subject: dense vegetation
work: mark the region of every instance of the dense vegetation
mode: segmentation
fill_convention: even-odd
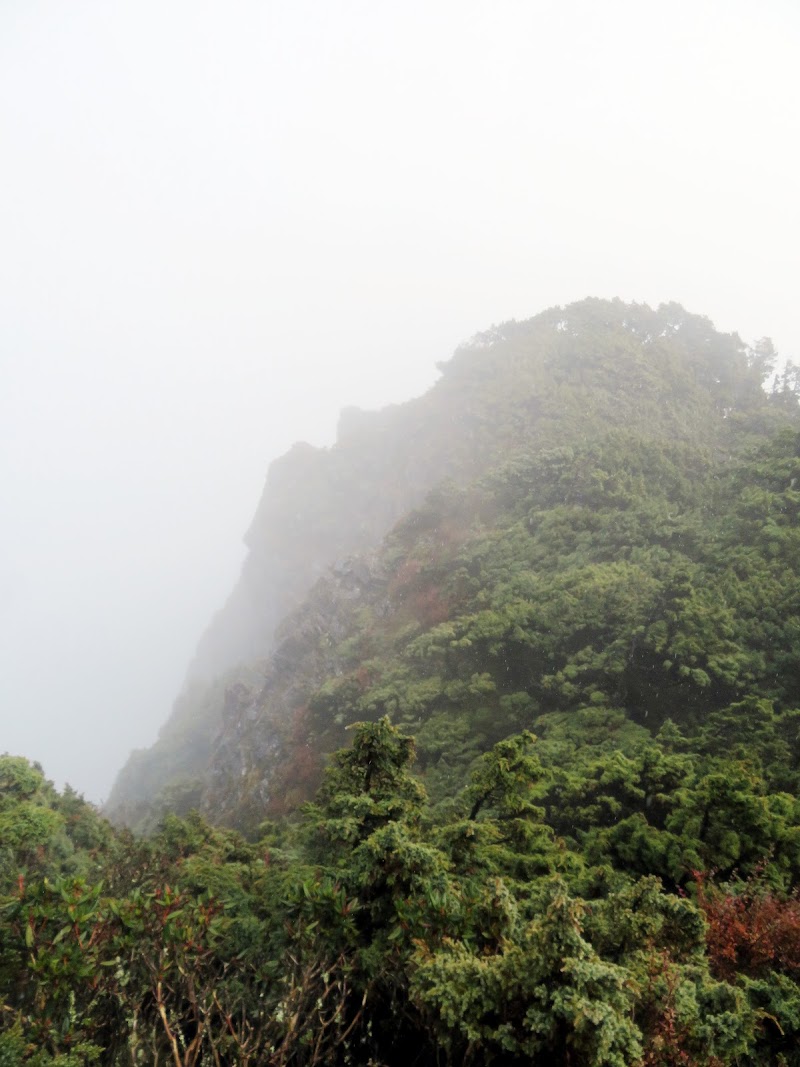
[[[792,890],[800,871],[800,810],[789,787],[798,764],[798,713],[776,714],[767,703],[730,709],[693,742],[669,722],[653,738],[606,708],[587,709],[543,739],[522,731],[475,760],[467,784],[443,815],[411,772],[414,745],[384,718],[356,727],[353,746],[334,757],[316,803],[289,825],[265,825],[258,843],[207,826],[199,817],[169,818],[154,839],[136,841],[114,830],[71,794],[60,798],[25,761],[6,757],[2,763],[4,841],[0,959],[3,1064],[398,1063],[747,1064],[800,1063],[800,903]],[[754,721],[739,752],[726,741],[750,713]]]
[[[688,448],[683,481],[694,479],[693,465],[724,465],[725,458],[772,434],[787,420],[796,382],[790,370],[778,380],[770,403],[760,386],[775,356],[768,341],[747,349],[736,336],[717,333],[708,321],[673,304],[656,309],[615,301],[589,300],[492,329],[458,350],[427,395],[378,413],[347,413],[332,449],[297,446],[273,464],[247,540],[249,551],[238,586],[203,638],[187,685],[155,746],[134,756],[119,777],[106,809],[115,821],[150,830],[165,811],[199,806],[208,816],[240,825],[252,815],[258,822],[276,770],[287,765],[287,753],[273,742],[320,685],[349,667],[337,657],[345,633],[355,633],[354,602],[381,618],[402,615],[424,628],[438,615],[441,622],[451,605],[429,603],[427,612],[398,602],[399,587],[442,541],[440,557],[454,538],[468,542],[490,527],[502,535],[511,499],[517,489],[526,493],[530,508],[546,511],[553,499],[536,500],[536,457],[561,448],[579,454],[624,427],[633,451],[641,439],[656,448],[682,441]],[[427,502],[417,550],[413,526],[407,528],[405,569],[378,546],[393,526],[444,484],[487,497],[482,483],[506,469],[508,492],[473,515],[465,506],[445,524]],[[328,752],[344,743],[342,735],[325,742]],[[353,568],[341,567],[354,552],[361,557]],[[593,485],[591,500],[599,500],[601,486]],[[515,466],[528,481],[512,480]]]
[[[449,404],[460,395],[464,417],[449,447],[464,461],[395,527],[379,549],[322,580],[282,632],[258,694],[233,684],[220,710],[222,731],[208,777],[174,782],[148,810],[149,838],[112,827],[71,791],[60,796],[25,759],[0,758],[0,1067],[100,1064],[229,1065],[569,1064],[573,1067],[800,1066],[800,428],[791,367],[764,393],[774,354],[766,342],[751,350],[674,306],[653,311],[593,301],[507,328],[458,354],[446,373]],[[191,727],[186,708],[158,758]]]

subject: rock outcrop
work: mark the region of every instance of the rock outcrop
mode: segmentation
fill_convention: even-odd
[[[381,544],[388,533],[441,487],[465,490],[501,467],[512,471],[516,458],[586,443],[592,436],[619,428],[673,441],[688,438],[724,452],[728,436],[746,420],[769,419],[759,369],[737,336],[718,334],[708,321],[671,304],[655,310],[618,301],[591,300],[489,330],[455,352],[436,385],[423,397],[370,414],[347,408],[342,414],[336,443],[328,450],[299,443],[270,466],[264,491],[246,539],[249,551],[236,588],[201,640],[183,692],[153,748],[134,753],[118,779],[105,810],[117,821],[149,826],[164,812],[198,805],[215,820],[252,826],[269,810],[284,807],[309,793],[327,745],[341,740],[338,723],[327,733],[308,721],[307,708],[316,690],[345,671],[341,650],[352,634],[363,631],[363,611],[378,619],[401,609],[385,592],[397,579],[398,560]],[[448,607],[429,591],[417,592],[417,624],[434,623]],[[430,536],[443,542],[458,540],[458,532],[434,527]]]

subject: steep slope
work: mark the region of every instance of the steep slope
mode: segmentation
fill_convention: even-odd
[[[215,819],[248,826],[305,798],[315,783],[323,754],[340,744],[346,723],[390,711],[422,731],[423,768],[437,749],[475,753],[510,730],[528,726],[541,711],[600,704],[641,708],[648,690],[661,694],[658,718],[667,713],[670,691],[694,708],[697,694],[715,674],[671,650],[670,613],[701,565],[696,546],[706,543],[710,501],[718,497],[732,459],[794,417],[792,396],[765,397],[760,382],[769,368],[760,354],[675,305],[658,308],[590,300],[489,331],[457,351],[428,395],[378,414],[347,413],[331,450],[297,446],[270,468],[265,492],[248,536],[250,551],[239,585],[201,643],[188,687],[153,750],[135,754],[116,785],[107,810],[119,820],[135,822],[198,803]],[[667,679],[649,679],[655,656],[670,664]],[[735,679],[714,700],[740,695],[743,685]],[[559,634],[549,653],[533,634]],[[239,662],[223,681],[200,682]],[[503,677],[486,667],[501,653]],[[401,517],[408,516],[381,547],[381,539]]]

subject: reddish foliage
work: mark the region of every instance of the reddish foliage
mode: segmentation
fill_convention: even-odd
[[[748,881],[736,892],[713,886],[706,874],[695,872],[698,903],[708,923],[707,949],[712,969],[718,977],[731,980],[741,973],[754,977],[776,970],[787,972],[800,972],[800,900],[796,894],[785,899],[752,880]]]
[[[389,595],[393,598],[397,597],[401,600],[405,591],[408,586],[414,583],[422,569],[422,562],[417,559],[407,559],[396,570],[389,583],[388,589]]]
[[[437,625],[449,618],[451,607],[450,602],[439,586],[432,583],[429,575],[423,574],[423,563],[416,559],[408,559],[398,568],[389,585],[389,593],[394,599],[405,602],[416,619],[426,628]]]
[[[299,744],[307,739],[309,725],[309,710],[308,705],[302,705],[294,708],[289,719],[289,737],[292,744]]]
[[[437,586],[428,586],[416,592],[411,598],[410,603],[412,611],[420,623],[426,627],[434,626],[446,620],[450,613],[450,605],[447,598]]]
[[[362,665],[356,671],[354,675],[356,681],[359,687],[362,692],[371,686],[373,679],[372,673],[366,666]]]
[[[677,991],[679,983],[679,973],[672,961],[669,952],[653,950],[649,964],[649,977],[646,1000],[649,1005],[647,1016],[643,1021],[644,1054],[637,1067],[722,1067],[722,1062],[712,1055],[699,1057],[692,1047],[690,1028],[679,1018],[677,1004]]]
[[[272,815],[285,814],[313,797],[320,783],[321,771],[321,759],[310,739],[310,718],[307,704],[294,709],[289,724],[286,755],[275,778],[272,798],[268,806]]]

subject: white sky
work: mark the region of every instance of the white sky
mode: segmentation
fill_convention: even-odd
[[[0,0],[0,748],[39,759],[50,776],[101,799],[131,747],[149,744],[168,713],[197,640],[234,583],[268,463],[297,439],[330,444],[342,405],[377,406],[418,394],[435,379],[434,363],[479,329],[590,295],[659,302],[674,299],[751,341],[768,333],[782,354],[800,360],[800,323],[796,311],[800,262],[800,6],[795,1],[495,0]]]

